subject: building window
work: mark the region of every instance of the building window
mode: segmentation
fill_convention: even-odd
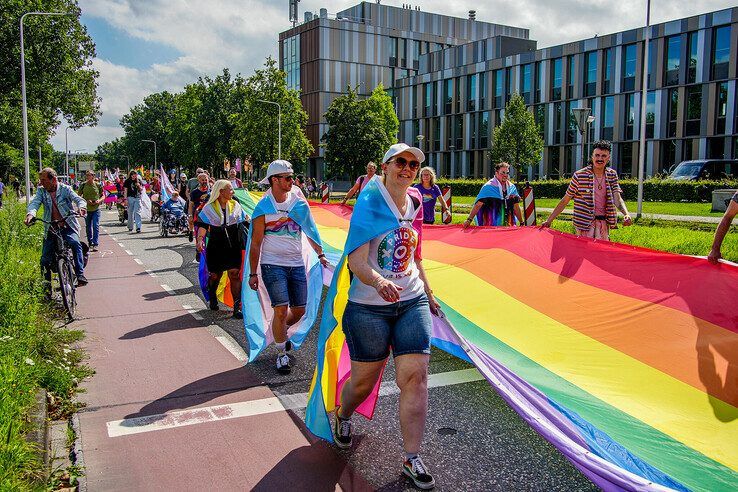
[[[454,116],[455,120],[454,124],[455,146],[456,150],[463,149],[463,115]]]
[[[666,46],[665,53],[664,85],[677,85],[679,82],[680,57],[681,53],[681,35],[677,35],[666,38],[665,42]]]
[[[487,80],[488,72],[481,72],[479,75],[479,102],[480,100],[479,109],[487,109],[486,101],[487,87]]]
[[[453,79],[445,79],[444,82],[444,114],[452,114],[453,92]]]
[[[676,140],[666,140],[661,142],[660,148],[661,162],[661,170],[668,170],[672,168],[676,163]]]
[[[603,94],[607,94],[611,92],[611,85],[612,57],[612,48],[608,48],[603,51],[603,69],[602,86],[602,90]]]
[[[636,64],[637,52],[635,43],[623,47],[624,54],[623,59],[624,59],[623,68],[623,91],[633,91],[635,87]]]
[[[494,79],[495,83],[494,92],[495,96],[494,101],[494,107],[499,108],[503,107],[503,78],[503,72],[501,69],[494,72]]]
[[[725,137],[714,137],[707,139],[707,159],[725,159]],[[709,177],[713,179],[724,179],[725,177],[724,173],[714,168],[713,171]]]
[[[532,64],[526,64],[521,67],[522,79],[521,90],[524,101],[526,105],[531,104],[531,76]]]
[[[289,89],[300,90],[300,35],[296,35],[286,39],[283,43],[283,56],[282,65],[286,75],[286,83]]]
[[[677,125],[678,114],[679,98],[678,89],[669,89],[668,93],[669,95],[669,116],[668,133],[668,137],[676,137],[676,133]]]
[[[576,143],[577,126],[576,119],[572,110],[572,102],[567,100],[566,105],[566,115],[567,120],[566,131],[566,143]]]
[[[585,55],[585,75],[584,96],[587,97],[594,96],[596,92],[597,68],[597,52],[590,52]]]
[[[625,125],[624,140],[633,140],[634,136],[635,105],[635,93],[629,93],[625,95]]]
[[[537,127],[538,125],[539,134],[541,138],[545,138],[545,132],[546,110],[546,104],[542,104],[534,107],[534,116]]]
[[[648,88],[653,89],[656,84],[656,76],[655,63],[657,51],[656,40],[650,40],[648,50],[649,48],[648,61]]]
[[[389,67],[393,67],[397,66],[397,57],[398,39],[390,36],[389,41],[390,45],[389,46]]]
[[[455,113],[461,113],[461,85],[462,81],[460,76],[455,79]]]
[[[687,136],[695,136],[700,135],[700,126],[702,103],[702,91],[700,85],[687,87],[687,100],[685,134]]]
[[[603,107],[602,130],[602,138],[606,140],[613,140],[614,118],[614,96],[608,96],[603,98]]]
[[[633,142],[626,142],[621,144],[620,145],[620,151],[619,155],[620,163],[620,173],[622,178],[628,178],[632,176],[633,168]]]
[[[476,95],[477,87],[477,74],[467,75],[467,111],[476,111],[476,101],[477,93]]]
[[[560,164],[560,147],[554,146],[549,147],[548,177],[548,178],[553,179],[558,179],[560,172],[559,168]]]
[[[424,98],[424,116],[431,116],[431,110],[433,97],[432,94],[432,83],[425,83],[424,86],[425,97]]]
[[[447,139],[446,146],[447,150],[454,148],[454,127],[453,122],[454,124],[453,116],[446,116],[446,135]]]
[[[574,94],[575,69],[575,60],[574,56],[568,56],[567,59],[568,80],[567,81],[567,99],[573,98]]]
[[[470,140],[470,144],[469,149],[477,149],[477,134],[478,130],[476,122],[477,118],[477,113],[470,113],[469,116]]]
[[[553,100],[560,100],[562,93],[562,61],[561,57],[556,59],[552,60],[552,64],[551,83],[552,81],[551,98]]]
[[[698,32],[692,32],[688,34],[689,56],[687,72],[687,83],[696,83],[696,75],[698,63]]]
[[[436,117],[438,118],[433,118],[433,148],[436,152],[441,150],[441,123],[440,118]]]
[[[535,84],[534,103],[538,103],[541,102],[541,93],[543,85],[543,77],[542,64],[540,61],[535,63]]]
[[[483,149],[488,148],[489,122],[489,118],[490,116],[488,111],[480,113],[481,115],[479,119],[479,129],[480,143],[479,147]]]
[[[564,155],[563,178],[570,178],[575,168],[575,164],[576,156],[575,152],[576,146],[572,145],[568,145],[564,147]]]
[[[419,69],[419,62],[421,45],[420,41],[414,40],[412,41],[413,47],[412,69],[417,70]]]
[[[717,93],[716,127],[715,132],[717,134],[725,134],[727,112],[728,90],[728,84],[724,82],[717,85]]]
[[[714,29],[713,34],[713,47],[712,70],[712,79],[716,80],[728,78],[728,71],[730,51],[730,26],[723,26]]]
[[[510,101],[512,94],[512,68],[505,68],[505,89],[506,87],[505,93],[506,95],[505,104]]]
[[[398,41],[398,53],[400,61],[399,65],[402,67],[407,67],[407,43],[406,39],[400,38]]]
[[[654,138],[655,112],[655,91],[651,91],[647,93],[646,104],[646,138]]]
[[[438,102],[438,97],[441,81],[437,81],[432,84],[432,105],[433,115],[439,115]]]
[[[554,103],[554,116],[555,120],[554,125],[554,144],[558,144],[562,143],[562,112],[563,110],[561,101]]]
[[[420,121],[418,120],[413,120],[412,124],[413,128],[413,132],[412,139],[413,142],[418,142],[418,137],[420,134]]]

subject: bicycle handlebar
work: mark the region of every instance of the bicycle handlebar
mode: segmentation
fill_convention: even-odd
[[[72,212],[61,219],[56,221],[52,220],[51,221],[47,221],[42,218],[38,217],[33,217],[28,225],[31,225],[37,222],[41,222],[49,225],[53,225],[59,223],[65,222],[67,218],[74,217],[81,217],[80,213]]]

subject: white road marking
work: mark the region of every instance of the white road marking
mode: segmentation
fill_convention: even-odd
[[[146,269],[145,272],[147,273],[152,277],[157,277],[157,276],[152,270],[148,269]]]
[[[428,375],[428,389],[483,380],[484,378],[475,368],[466,369]],[[274,392],[287,410],[304,409],[307,405],[308,397],[308,393],[301,393],[285,395]],[[386,381],[381,384],[379,395],[384,396],[399,394],[400,390],[394,381]]]
[[[193,309],[191,305],[182,305],[182,306],[185,310],[189,310]]]
[[[129,250],[125,250],[125,251],[127,254],[132,256],[134,254]]]
[[[219,342],[238,360],[244,362],[248,360],[248,357],[241,347],[234,342],[230,337],[224,336],[215,336],[215,339]]]
[[[124,244],[119,242],[118,245],[122,248],[124,248]]]
[[[200,315],[196,313],[191,313],[194,319],[199,320],[197,321],[202,321],[204,318]]]
[[[169,286],[165,284],[161,284],[161,287],[171,295],[174,295],[174,290]]]
[[[283,411],[284,408],[277,397],[268,398],[230,404],[191,409],[169,413],[112,421],[106,423],[109,437],[116,437],[161,430],[204,423],[252,416]]]
[[[136,258],[134,258],[134,260],[137,264],[142,265],[143,265],[143,263],[140,259]]]

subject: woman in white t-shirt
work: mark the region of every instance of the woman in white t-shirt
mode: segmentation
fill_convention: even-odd
[[[393,145],[385,155],[382,164],[383,177],[375,177],[363,190],[360,198],[362,205],[377,210],[382,208],[395,217],[386,221],[390,228],[380,231],[371,239],[348,254],[348,264],[353,275],[342,323],[351,359],[351,378],[343,387],[334,427],[334,439],[339,447],[346,448],[351,445],[351,415],[370,393],[380,376],[391,348],[394,357],[397,383],[400,389],[400,421],[405,453],[403,472],[411,478],[419,488],[428,489],[436,484],[418,454],[424,432],[427,410],[427,374],[430,350],[432,325],[431,312],[437,313],[439,308],[428,283],[420,255],[420,233],[422,226],[422,198],[417,190],[411,186],[425,157],[419,149],[401,143]]]

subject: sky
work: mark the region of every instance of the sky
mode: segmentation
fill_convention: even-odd
[[[215,76],[226,67],[247,77],[270,56],[277,58],[279,33],[291,27],[288,17],[288,0],[78,0],[82,11],[82,21],[96,44],[97,53],[92,65],[100,72],[98,94],[101,99],[102,115],[97,126],[69,132],[69,150],[94,151],[98,145],[123,135],[119,119],[147,95],[165,90],[177,92],[201,76]],[[477,10],[477,20],[530,28],[530,38],[537,40],[540,48],[634,28],[645,23],[645,0],[518,0],[514,2],[507,0],[415,0],[408,3],[425,11],[467,18],[469,9]],[[689,2],[653,0],[651,22],[657,23],[735,6],[733,0],[693,0]],[[330,15],[357,4],[359,0],[300,0],[299,19],[307,11],[317,12],[325,7]],[[64,122],[51,142],[57,150],[65,150]],[[382,4],[400,6],[408,2],[383,0]]]

